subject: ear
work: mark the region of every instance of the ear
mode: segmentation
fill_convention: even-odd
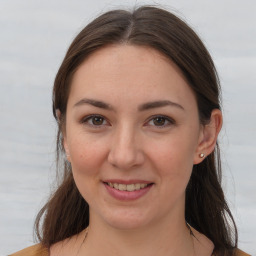
[[[66,140],[66,136],[64,136],[63,139],[63,145],[66,155],[67,160],[70,162],[71,161],[70,157],[69,148]]]
[[[71,162],[70,155],[69,147],[67,141],[66,133],[64,131],[63,133],[63,141],[62,141],[66,156],[67,160],[70,162]]]
[[[70,162],[70,157],[68,145],[66,140],[66,136],[65,131],[61,126],[62,126],[61,123],[61,113],[59,109],[56,109],[56,115],[58,122],[59,126],[59,130],[60,128],[63,135],[63,137],[62,141],[63,145],[66,155],[67,160]]]
[[[61,118],[61,111],[58,109],[55,110],[55,111],[58,123],[60,124]]]
[[[198,145],[194,156],[194,164],[198,164],[202,162],[204,159],[206,157],[213,152],[217,141],[217,138],[222,126],[222,114],[220,110],[218,109],[214,109],[211,114],[210,122],[207,124],[202,126],[199,137]],[[202,154],[205,156],[200,156]]]

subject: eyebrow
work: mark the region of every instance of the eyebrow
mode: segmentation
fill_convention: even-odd
[[[157,101],[154,101],[145,103],[139,106],[138,109],[139,111],[143,111],[147,110],[161,107],[170,106],[176,107],[182,110],[184,110],[183,106],[177,103],[167,100],[161,100]],[[100,108],[108,110],[114,110],[114,108],[109,104],[102,101],[97,100],[93,99],[83,98],[74,105],[74,107],[80,106],[86,104],[87,104]]]
[[[92,99],[84,98],[82,99],[75,104],[74,107],[80,106],[86,104],[87,104],[100,108],[109,110],[113,110],[113,107],[110,105],[104,102]]]
[[[139,111],[144,111],[150,109],[157,108],[161,107],[170,106],[176,107],[181,109],[184,110],[183,106],[177,103],[167,100],[159,100],[161,101],[156,101],[145,103],[139,106]]]

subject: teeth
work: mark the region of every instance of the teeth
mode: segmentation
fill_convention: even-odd
[[[138,190],[139,190],[141,186],[139,185],[141,184],[135,184],[135,189]]]
[[[135,185],[134,184],[130,184],[126,186],[128,192],[129,191],[134,191],[135,189]]]
[[[127,190],[127,186],[124,184],[119,184],[118,187],[119,190],[123,191]]]
[[[139,190],[148,186],[149,185],[144,183],[128,184],[129,185],[124,184],[112,183],[108,182],[107,184],[111,187],[121,191],[127,191],[131,192],[137,190]]]

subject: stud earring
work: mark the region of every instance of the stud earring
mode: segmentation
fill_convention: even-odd
[[[200,153],[199,156],[200,158],[204,158],[205,154],[204,156],[204,153]]]

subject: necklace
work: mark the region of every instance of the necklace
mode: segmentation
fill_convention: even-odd
[[[83,240],[77,252],[76,256],[78,256],[79,253],[85,241],[88,234],[88,230],[89,228],[88,226],[85,230],[85,232]]]
[[[193,256],[196,256],[194,244],[193,237],[195,237],[195,236],[190,225],[187,223],[186,224],[186,225],[190,233],[190,236],[192,240],[193,248]],[[79,253],[86,239],[88,234],[89,226],[85,229],[85,232],[83,240],[77,252],[76,256],[78,256]]]
[[[193,245],[193,255],[196,256],[195,247],[194,243],[194,239],[197,239],[195,240],[200,241],[198,239],[194,234],[192,230],[192,227],[187,223],[186,222],[187,227],[189,230],[191,237]],[[210,256],[216,256],[216,254],[214,253],[214,249]]]
[[[196,256],[194,244],[194,240],[193,237],[195,237],[195,236],[190,225],[186,222],[186,225],[190,233],[191,241],[192,239],[193,249],[193,255]]]

